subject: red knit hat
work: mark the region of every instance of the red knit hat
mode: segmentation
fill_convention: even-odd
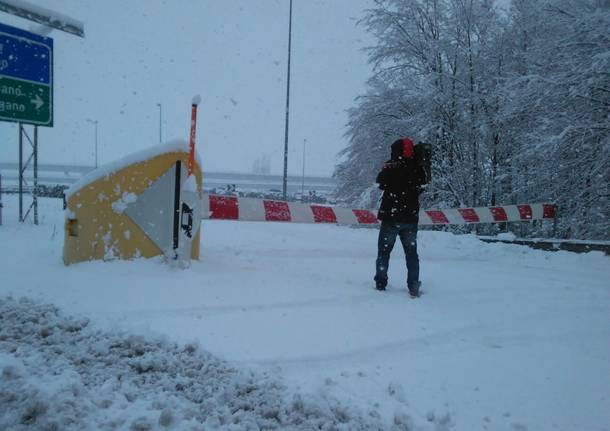
[[[412,140],[408,138],[404,138],[402,139],[403,147],[403,157],[406,158],[411,158],[413,155],[413,147],[414,145]]]

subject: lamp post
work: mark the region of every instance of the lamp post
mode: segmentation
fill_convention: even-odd
[[[283,198],[285,202],[287,198],[287,172],[288,150],[288,143],[289,121],[289,107],[290,85],[290,76],[291,54],[291,37],[292,15],[292,0],[290,0],[289,15],[288,49],[287,76],[286,102],[285,125],[284,159],[283,186]]]
[[[162,104],[160,103],[158,103],[156,104],[159,109],[159,143],[163,142],[162,141]]]
[[[305,159],[306,139],[304,139],[303,144],[303,150],[302,169],[302,185],[301,200],[303,200],[304,194],[304,186],[305,166]]]
[[[98,166],[98,120],[87,119],[86,121],[90,123],[94,124],[94,146],[95,164],[95,168],[99,167]]]

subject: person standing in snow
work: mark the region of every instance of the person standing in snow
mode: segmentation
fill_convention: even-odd
[[[387,275],[390,255],[395,243],[397,235],[399,236],[405,253],[408,276],[406,285],[412,298],[419,296],[419,261],[416,241],[418,225],[419,197],[422,187],[426,182],[426,174],[423,168],[414,159],[414,146],[412,140],[408,138],[403,138],[395,141],[391,146],[391,159],[385,163],[376,180],[383,194],[377,218],[381,221],[378,242],[378,255],[376,261],[376,273],[374,279],[376,283],[376,289],[382,291],[386,288],[388,279]]]

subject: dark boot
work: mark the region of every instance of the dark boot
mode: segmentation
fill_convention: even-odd
[[[421,281],[417,281],[415,284],[411,285],[408,286],[409,293],[411,298],[416,298],[420,296],[420,291]]]
[[[385,291],[386,289],[387,283],[387,279],[375,279],[376,285],[376,289],[379,291]]]

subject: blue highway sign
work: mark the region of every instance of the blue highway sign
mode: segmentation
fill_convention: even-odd
[[[52,127],[53,122],[53,39],[2,24],[0,24],[0,120],[27,123]]]

